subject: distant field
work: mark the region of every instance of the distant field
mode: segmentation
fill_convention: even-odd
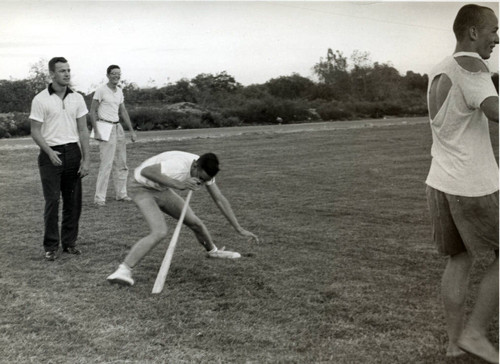
[[[79,244],[85,254],[77,258],[64,256],[54,262],[44,262],[41,242],[43,201],[34,149],[1,150],[0,189],[0,225],[3,231],[0,247],[0,333],[1,363],[398,363],[481,363],[470,357],[448,362],[444,359],[445,330],[438,285],[445,261],[435,253],[431,242],[424,183],[430,161],[430,129],[424,124],[283,134],[264,133],[209,139],[195,139],[129,144],[128,160],[131,170],[148,157],[166,150],[184,150],[196,153],[212,151],[220,156],[223,168],[217,180],[243,226],[261,237],[260,245],[249,244],[232,230],[204,190],[194,194],[191,205],[208,226],[218,246],[238,251],[244,256],[238,261],[209,261],[186,227],[182,231],[163,294],[151,296],[150,292],[169,239],[157,247],[135,270],[136,286],[127,289],[109,285],[104,278],[116,268],[134,242],[148,231],[134,204],[109,201],[106,208],[97,210],[92,205],[98,162],[98,148],[92,147],[92,174],[84,179],[84,206]],[[492,340],[498,342],[498,317],[494,319],[489,333]],[[492,126],[493,143],[498,154],[498,126]],[[476,284],[484,266],[478,266],[471,280]],[[166,218],[172,234],[176,221]]]

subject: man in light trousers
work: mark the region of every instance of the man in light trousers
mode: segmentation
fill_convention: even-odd
[[[94,95],[91,106],[90,114],[90,118],[94,132],[94,139],[99,140],[100,158],[100,165],[97,180],[94,201],[97,207],[103,207],[106,203],[106,197],[110,174],[112,173],[115,191],[115,198],[119,201],[131,201],[131,199],[127,194],[127,188],[128,168],[126,162],[126,142],[125,133],[119,121],[121,117],[124,121],[131,132],[131,139],[134,143],[136,139],[136,134],[132,127],[131,121],[125,106],[123,93],[121,89],[118,85],[121,77],[121,71],[118,65],[110,65],[107,70],[108,83],[97,89]],[[108,139],[105,131],[106,127],[111,129]]]

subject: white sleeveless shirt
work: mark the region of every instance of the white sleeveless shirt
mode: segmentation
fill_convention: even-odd
[[[487,98],[493,96],[498,96],[489,72],[470,72],[462,68],[456,61],[454,57],[467,56],[483,59],[476,53],[466,52],[459,52],[443,60],[429,75],[429,83],[427,97],[429,106],[429,93],[432,82],[437,75],[446,74],[451,81],[452,85],[445,101],[434,118],[430,120],[433,142],[431,151],[432,161],[426,184],[436,189],[449,194],[472,197],[477,197],[493,193],[499,189],[499,169],[493,153],[489,131],[488,120],[480,108],[481,103]]]

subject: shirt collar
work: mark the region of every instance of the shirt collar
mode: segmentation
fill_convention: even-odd
[[[48,87],[48,91],[50,95],[54,94],[55,92],[54,88],[52,87],[52,83],[50,83]],[[66,91],[63,97],[63,100],[69,93],[73,93],[73,89],[72,91],[69,87],[66,87]]]
[[[460,51],[453,54],[453,57],[469,56],[470,57],[476,58],[482,61],[486,66],[489,71],[489,65],[487,61],[480,56],[477,52]]]
[[[480,59],[482,60],[481,56],[476,52],[462,51],[458,51],[460,52],[456,52],[452,55],[455,57],[466,56],[468,56]]]

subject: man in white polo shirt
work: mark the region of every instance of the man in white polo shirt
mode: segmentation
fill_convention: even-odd
[[[471,4],[461,8],[456,16],[453,28],[457,41],[454,54],[446,58],[433,69],[429,76],[428,105],[433,142],[431,151],[432,161],[427,180],[427,199],[432,220],[434,240],[438,251],[449,259],[443,275],[441,285],[448,335],[447,356],[454,357],[469,352],[491,363],[498,363],[498,352],[486,337],[487,329],[498,309],[498,258],[499,208],[498,181],[499,171],[490,140],[488,120],[498,123],[499,101],[488,67],[484,60],[489,59],[493,49],[499,42],[497,17],[490,8]],[[468,281],[474,257],[486,258],[484,265],[488,267],[481,282],[474,307],[469,318],[465,324],[465,305],[467,294]]]
[[[82,253],[76,247],[82,202],[81,178],[88,174],[89,164],[89,137],[86,116],[88,111],[82,95],[72,91],[69,87],[71,78],[70,67],[66,59],[62,57],[55,57],[49,61],[49,71],[52,81],[48,88],[36,95],[32,102],[30,116],[32,137],[40,148],[38,163],[45,202],[44,219],[45,229],[43,243],[46,259],[50,261],[56,259],[60,241],[64,253],[75,254]],[[63,201],[61,233],[59,235],[59,203],[61,194]]]
[[[168,151],[150,158],[135,169],[135,179],[139,183],[141,191],[134,196],[134,201],[140,209],[150,228],[150,234],[138,241],[132,248],[123,262],[114,273],[107,278],[109,282],[129,285],[133,285],[132,270],[146,254],[162,240],[167,235],[167,226],[162,212],[167,214],[176,219],[180,217],[185,201],[173,190],[198,190],[203,184],[222,213],[238,233],[243,236],[258,242],[257,236],[241,227],[228,201],[222,194],[215,182],[215,176],[219,170],[219,162],[217,156],[212,153],[207,153],[200,156],[190,153],[179,151]],[[239,253],[217,249],[204,223],[196,216],[189,206],[183,223],[194,232],[197,239],[207,252],[207,256],[211,258],[218,258],[235,259],[240,257]]]
[[[96,90],[93,98],[89,115],[94,132],[96,140],[99,140],[100,158],[100,165],[96,185],[96,190],[94,198],[94,203],[99,207],[105,206],[108,184],[111,172],[114,184],[115,194],[116,201],[130,201],[131,199],[127,194],[127,186],[128,168],[126,162],[126,142],[124,130],[119,121],[121,117],[126,124],[131,133],[131,139],[134,143],[136,139],[136,134],[132,126],[124,101],[124,96],[122,90],[118,85],[121,77],[121,71],[119,66],[115,65],[110,65],[107,69],[107,74],[108,82]],[[112,128],[107,139],[103,140],[99,128],[100,125]]]

